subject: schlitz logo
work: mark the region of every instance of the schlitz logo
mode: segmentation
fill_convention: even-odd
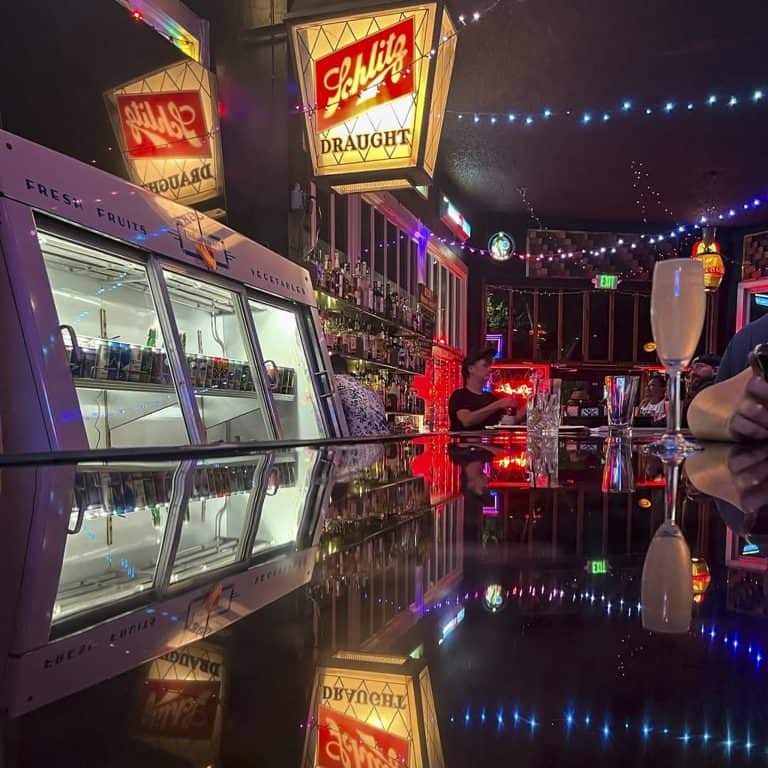
[[[144,688],[144,698],[141,713],[141,727],[145,733],[158,736],[194,739],[208,739],[212,734],[216,716],[221,686],[219,682],[176,680],[167,680],[146,680]]]
[[[414,18],[410,17],[392,26],[333,52],[315,62],[315,76],[317,108],[317,131],[324,131],[333,126],[346,121],[372,108],[413,92],[413,76],[411,70],[414,57]]]
[[[182,92],[116,94],[116,100],[128,156],[133,159],[154,158],[190,158],[211,157],[211,146],[208,136],[200,91],[180,91]]]
[[[403,738],[349,717],[329,708],[320,705],[318,715],[318,731],[317,768],[402,768],[408,765],[409,741]]]

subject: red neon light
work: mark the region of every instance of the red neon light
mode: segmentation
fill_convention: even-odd
[[[143,15],[141,11],[137,9],[135,9],[131,11],[131,15],[134,20],[139,21],[143,21]]]
[[[530,396],[533,390],[529,385],[524,383],[517,386],[516,387],[509,383],[505,383],[498,386],[494,390],[495,393],[507,395],[519,395],[527,400]]]
[[[493,462],[494,466],[500,469],[508,469],[512,467],[516,467],[525,469],[527,465],[527,457],[525,452],[516,456],[510,455],[503,455],[495,458]]]

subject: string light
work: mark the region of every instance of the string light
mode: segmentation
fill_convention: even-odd
[[[643,234],[636,236],[634,240],[624,240],[623,247],[633,251],[643,244],[655,245],[668,239],[674,239],[687,237],[698,238],[703,225],[712,220],[726,221],[735,219],[739,212],[747,211],[752,212],[764,206],[764,198],[754,197],[744,203],[727,206],[708,216],[702,215],[697,222],[685,225],[675,224],[668,230],[654,234]],[[511,258],[516,258],[522,261],[539,261],[552,260],[554,256],[563,259],[580,258],[585,255],[600,255],[601,251],[594,249],[557,249],[552,252],[545,251],[540,253],[518,252],[511,254]],[[451,247],[455,247],[473,254],[491,257],[490,252],[486,249],[429,232],[429,237]],[[662,207],[671,216],[671,212],[661,204],[660,195],[657,200]],[[551,239],[551,231],[547,230],[548,235]]]
[[[686,723],[681,729],[673,728],[667,725],[654,726],[645,718],[638,725],[630,720],[624,719],[624,728],[612,729],[610,717],[605,719],[598,731],[590,729],[591,717],[588,713],[581,718],[574,709],[567,709],[562,718],[538,720],[534,712],[527,715],[521,713],[519,707],[512,710],[511,725],[512,733],[527,726],[532,733],[541,725],[550,730],[564,727],[569,737],[582,723],[585,734],[593,734],[605,741],[609,739],[620,739],[623,732],[625,738],[633,740],[639,737],[646,743],[654,736],[661,737],[666,744],[676,740],[682,748],[686,749],[694,742],[699,742],[704,747],[714,741],[716,745],[724,747],[728,752],[741,748],[748,754],[760,746],[754,741],[748,727],[743,740],[737,738],[728,724],[725,729],[725,734],[720,738],[713,734],[705,724],[701,732],[697,733],[692,731]],[[473,721],[471,707],[466,707],[463,718],[463,728],[477,727],[484,729],[487,724],[486,708],[480,706],[477,720]],[[498,707],[495,722],[497,732],[506,730],[505,707]],[[453,713],[449,717],[449,723],[454,727],[459,719]]]
[[[705,98],[697,100],[681,100],[669,99],[663,102],[642,104],[636,109],[635,102],[629,99],[624,99],[618,107],[600,110],[603,122],[607,122],[614,116],[626,116],[636,113],[643,113],[647,116],[658,114],[666,116],[677,110],[678,105],[686,104],[686,112],[693,112],[699,107],[712,107],[721,104],[731,110],[735,107],[760,105],[765,100],[765,91],[761,88],[756,88],[750,91],[732,95],[721,101],[716,94],[710,94]],[[549,105],[542,110],[534,111],[532,115],[542,115],[545,119],[558,118],[563,121],[572,121],[576,117],[585,126],[592,122],[592,110],[580,110],[575,108],[557,109]],[[497,112],[480,110],[475,112],[479,116],[478,124],[505,111]],[[462,114],[457,110],[446,110],[446,114]],[[473,110],[462,110],[465,113]]]

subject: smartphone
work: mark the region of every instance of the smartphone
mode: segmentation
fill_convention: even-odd
[[[754,349],[753,352],[761,370],[764,380],[768,381],[768,343],[758,344]]]

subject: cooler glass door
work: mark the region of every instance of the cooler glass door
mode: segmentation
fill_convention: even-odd
[[[135,260],[87,242],[39,230],[38,237],[70,361],[70,366],[90,448],[154,446],[187,444],[189,439],[173,380],[145,265],[139,253]]]
[[[150,465],[80,465],[76,471],[72,511],[68,527],[64,555],[53,612],[53,624],[101,609],[117,613],[127,601],[150,601],[155,595],[156,585],[163,569],[161,553],[170,547],[179,519],[179,464],[169,463]]]
[[[180,337],[181,346],[205,432],[204,443],[220,441],[230,442],[263,440],[273,438],[271,422],[259,376],[255,375],[256,365],[243,318],[239,293],[235,291],[164,269],[163,273]]]
[[[326,433],[317,392],[313,384],[313,368],[310,364],[311,357],[302,337],[301,320],[296,309],[279,306],[252,298],[248,301],[264,361],[270,388],[285,439],[311,439],[325,437]]]
[[[316,465],[320,454],[315,449],[293,449],[275,453],[268,475],[266,492],[252,548],[252,556],[260,556],[286,546],[298,544],[305,511],[309,507],[314,496],[312,492]]]
[[[197,463],[192,476],[191,495],[182,510],[182,524],[179,539],[173,556],[169,582],[171,586],[188,585],[190,581],[201,580],[245,560],[249,555],[250,542],[258,522],[258,516],[265,489],[265,472],[269,456],[265,454],[241,459],[202,460]]]

